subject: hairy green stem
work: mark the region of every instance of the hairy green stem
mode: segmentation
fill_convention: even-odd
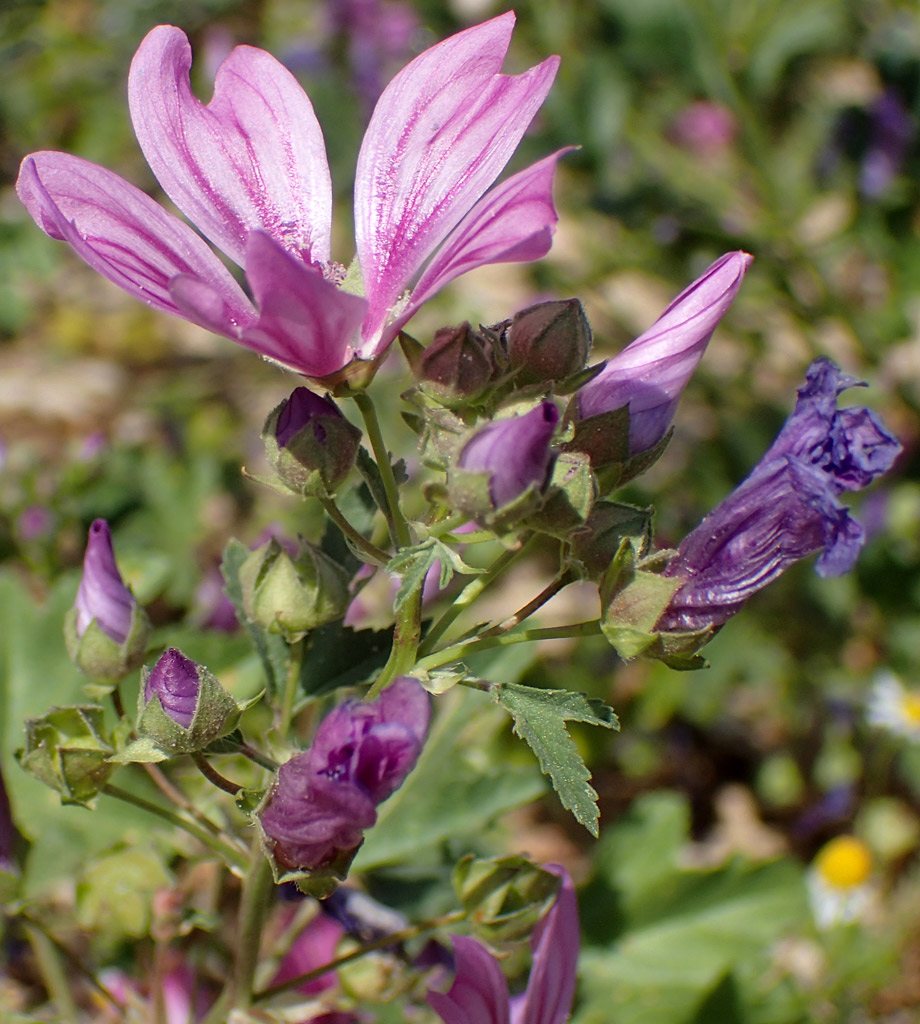
[[[486,572],[473,578],[455,599],[452,605],[448,607],[437,621],[433,623],[419,647],[419,655],[424,656],[431,653],[452,624],[481,594],[487,588],[498,579],[507,568],[527,550],[533,539],[532,535],[517,550],[505,550]]]
[[[562,626],[535,628],[514,633],[504,633],[482,638],[475,637],[471,639],[445,648],[418,660],[415,667],[424,671],[439,667],[460,660],[466,656],[497,647],[513,644],[553,639],[575,638],[600,634],[601,630],[599,619]]]
[[[462,921],[466,916],[465,911],[455,911],[440,917],[385,935],[306,973],[289,979],[260,991],[253,998],[253,1003],[262,1003],[293,988],[298,987],[356,960],[372,952],[394,946],[432,930]]]
[[[394,679],[409,672],[414,666],[418,655],[421,632],[421,616],[422,590],[420,586],[402,605],[397,614],[393,640],[389,658],[379,676],[367,694],[366,699],[373,699]]]
[[[234,749],[228,752],[238,752],[254,763],[270,771],[277,771],[280,766],[274,759],[245,742],[237,742],[225,737],[221,742],[225,745]]]
[[[246,871],[249,865],[239,850],[225,840],[213,835],[193,822],[185,820],[166,808],[151,802],[128,791],[109,783],[102,787],[103,793],[133,805],[155,815],[186,832],[217,854],[231,867],[240,872]]]
[[[252,1005],[255,973],[258,962],[262,931],[274,889],[274,883],[270,864],[257,845],[253,851],[253,862],[244,880],[239,911],[238,936],[233,974],[234,1008],[247,1009]]]
[[[306,638],[290,645],[287,676],[282,696],[282,702],[278,712],[278,727],[282,737],[287,737],[293,716],[297,695],[300,688],[300,676],[306,645]]]
[[[392,524],[393,540],[397,548],[409,547],[411,543],[410,531],[399,501],[398,487],[390,459],[389,453],[382,434],[374,405],[368,394],[361,390],[352,395],[362,416],[381,477]]]
[[[319,500],[329,517],[339,529],[366,558],[370,562],[379,565],[385,565],[390,559],[389,555],[366,538],[350,523],[342,513],[331,496],[320,496]]]
[[[207,760],[202,752],[198,751],[191,754],[192,759],[199,770],[213,785],[234,796],[243,788],[240,784],[235,783],[228,779],[216,770]]]
[[[565,587],[574,580],[574,576],[569,571],[565,571],[544,588],[539,594],[510,617],[489,628],[476,637],[480,640],[499,635],[507,632],[527,619]]]

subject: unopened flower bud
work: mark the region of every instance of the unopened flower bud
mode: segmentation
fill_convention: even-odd
[[[262,434],[268,460],[284,484],[298,494],[312,494],[332,492],[342,483],[354,464],[362,433],[343,416],[335,403],[300,386],[268,416]]]
[[[554,458],[551,442],[560,414],[552,402],[544,401],[525,414],[495,421],[480,429],[463,445],[448,478],[448,486],[453,506],[475,518],[487,517],[490,512],[502,510],[528,496],[536,500],[522,502],[521,515],[527,514],[540,504],[542,493],[547,485]]]
[[[115,767],[108,759],[114,751],[104,735],[104,709],[96,704],[53,708],[42,716],[25,721],[26,746],[17,753],[17,758],[24,769],[60,794],[62,803],[90,806]]]
[[[450,406],[460,405],[480,394],[491,379],[493,366],[486,339],[471,327],[468,321],[459,326],[443,328],[437,331],[431,344],[421,352],[414,369],[422,389],[445,405]]]
[[[401,785],[418,758],[427,733],[430,711],[428,694],[416,680],[400,676],[373,701],[349,701],[332,711],[320,724],[311,749],[286,761],[256,818],[279,878],[311,876],[315,892],[328,894],[336,878],[343,879],[354,856],[363,841],[363,832],[376,821],[376,808]]]
[[[110,530],[105,520],[97,519],[91,525],[84,559],[83,574],[74,605],[65,621],[65,639],[70,657],[80,669],[96,681],[115,684],[143,661],[150,629],[149,620],[123,582],[115,560]]]
[[[316,546],[303,542],[299,553],[293,559],[273,537],[249,555],[239,572],[244,610],[249,620],[270,632],[280,634],[289,642],[298,641],[309,631],[343,616],[350,600],[348,573]]]
[[[165,651],[151,670],[144,669],[138,704],[137,741],[119,755],[119,760],[158,760],[173,754],[198,752],[236,727],[241,708],[212,674],[173,647]]]
[[[515,314],[507,331],[507,341],[510,364],[518,384],[546,383],[563,380],[585,367],[591,346],[591,329],[579,300],[574,298],[540,303]]]

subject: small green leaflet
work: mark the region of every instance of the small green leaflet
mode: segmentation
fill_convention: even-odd
[[[543,689],[512,683],[497,683],[490,688],[493,698],[510,713],[514,721],[514,732],[525,740],[536,754],[542,771],[549,777],[562,803],[593,836],[599,836],[597,794],[590,785],[591,774],[566,729],[565,721],[578,721],[618,730],[619,722],[612,709],[600,701],[572,691]]]
[[[459,554],[439,539],[431,537],[417,545],[400,550],[386,566],[386,572],[401,577],[401,583],[394,602],[394,611],[398,612],[407,599],[421,588],[428,572],[437,561],[440,566],[439,588],[444,589],[451,581],[455,573],[474,575],[482,573],[483,569],[473,567],[464,562]]]

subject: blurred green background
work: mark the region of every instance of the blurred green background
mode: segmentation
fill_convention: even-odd
[[[409,326],[422,342],[444,323],[497,321],[541,297],[580,297],[594,326],[596,357],[614,353],[651,324],[670,299],[725,250],[745,249],[757,258],[680,406],[673,443],[653,471],[631,485],[625,499],[656,506],[659,543],[674,544],[750,470],[784,420],[809,361],[823,353],[871,386],[844,397],[878,409],[905,447],[895,470],[853,505],[870,538],[854,574],[822,581],[803,563],[753,600],[708,649],[710,669],[689,675],[641,663],[623,665],[603,642],[557,648],[508,669],[531,684],[580,688],[613,704],[622,721],[621,734],[577,733],[602,801],[602,838],[594,845],[549,796],[506,824],[506,844],[564,858],[586,886],[584,963],[577,1024],[680,1024],[694,1022],[914,1021],[920,1011],[920,740],[867,725],[865,703],[880,672],[893,671],[908,688],[920,686],[920,482],[917,451],[920,405],[920,8],[891,0],[522,0],[506,70],[522,70],[553,52],[563,56],[558,82],[511,165],[515,169],[562,145],[581,146],[562,162],[555,191],[561,221],[552,254],[536,266],[488,268],[453,284]],[[371,3],[375,29],[363,41],[351,4],[308,0],[0,0],[0,682],[0,750],[16,813],[25,816],[24,784],[12,759],[24,717],[80,689],[55,630],[73,595],[87,526],[98,515],[111,521],[122,567],[162,631],[209,652],[211,669],[252,675],[245,653],[198,630],[214,609],[214,566],[230,535],[250,543],[270,523],[314,533],[319,520],[244,480],[239,467],[260,468],[258,433],[264,416],[296,383],[241,348],[138,305],[38,231],[19,205],[12,187],[22,156],[36,149],[63,149],[111,167],[154,195],[158,189],[133,139],[124,93],[128,64],[146,30],[165,21],[184,27],[195,47],[194,87],[206,99],[218,61],[238,42],[265,46],[298,74],[324,123],[339,211],[335,257],[350,261],[350,197],[355,156],[375,92],[408,58],[447,34],[505,9],[483,1]],[[810,917],[805,885],[810,860],[826,840],[843,833],[860,835],[875,856],[870,907],[850,924],[820,931]],[[38,831],[83,816],[35,869],[35,890],[83,858],[90,816],[47,804]],[[489,756],[527,757],[507,735]],[[412,445],[393,413],[391,445]],[[101,849],[115,834],[101,829],[91,843]]]

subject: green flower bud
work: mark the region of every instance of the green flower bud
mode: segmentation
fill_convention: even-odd
[[[262,434],[267,459],[285,486],[299,495],[313,495],[331,493],[342,483],[354,465],[362,433],[344,417],[332,401],[315,394],[301,386],[271,412],[265,423]]]
[[[436,332],[432,344],[421,352],[413,368],[420,385],[425,392],[448,407],[459,406],[477,397],[488,385],[494,369],[488,341],[467,322],[457,327],[445,327]]]
[[[348,573],[316,546],[303,542],[297,558],[292,558],[273,537],[249,555],[240,568],[239,575],[244,610],[250,621],[273,633],[280,634],[290,643],[296,642],[309,631],[343,616],[350,600]]]
[[[452,873],[452,882],[460,902],[475,930],[489,943],[517,940],[529,936],[533,928],[554,901],[560,887],[560,878],[534,864],[524,857],[515,855],[496,859],[477,859],[469,855],[459,862]]]
[[[53,707],[41,717],[25,720],[26,746],[17,753],[17,758],[24,769],[45,784],[58,791],[64,804],[78,804],[90,807],[115,767],[107,759],[115,752],[104,734],[104,709],[97,705]]]
[[[582,369],[586,364],[592,343],[592,332],[580,301],[574,298],[539,303],[515,314],[507,331],[506,338],[511,369],[518,384],[523,385],[561,381]]]

